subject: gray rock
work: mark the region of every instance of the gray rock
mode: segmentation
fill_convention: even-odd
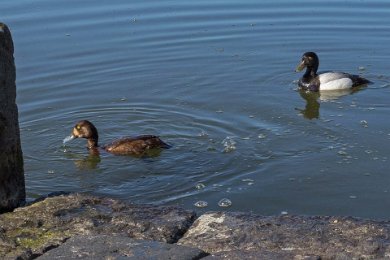
[[[16,96],[16,86],[15,82],[16,76],[14,58],[14,48],[11,34],[6,24],[0,23],[0,213],[14,209],[24,203],[25,199],[25,189],[23,163],[23,159],[21,147],[18,120],[18,110],[15,102]]]
[[[39,260],[66,259],[118,259],[176,259],[180,260],[193,259],[199,259],[207,255],[206,253],[198,249],[159,242],[154,241],[138,240],[123,236],[113,235],[115,236],[101,235],[92,235],[87,236],[76,236],[69,239],[62,245],[45,253],[45,254],[38,258]]]
[[[193,222],[196,216],[194,212],[170,206],[135,205],[109,198],[103,198],[80,194],[71,194],[47,198],[28,206],[15,209],[14,212],[5,213],[0,215],[0,259],[5,257],[27,259],[41,255],[46,251],[63,243],[71,237],[78,235],[94,235],[101,234],[110,235],[121,234],[135,239],[146,240],[152,240],[169,243],[174,243],[182,236]]]
[[[252,259],[287,259],[287,256],[289,259],[293,259],[293,256],[287,253],[269,253],[268,251],[265,255],[265,252],[252,251],[238,250],[234,250],[232,251],[225,251],[216,253],[203,258],[205,260],[212,260],[227,259],[231,260]]]
[[[237,250],[231,251],[225,251],[216,253],[208,256],[202,259],[207,260],[216,260],[223,259],[236,260],[251,259],[255,260],[260,259],[280,259],[309,260],[317,260],[321,259],[317,256],[311,256],[305,255],[307,256],[296,255],[290,252],[278,251],[280,252],[262,250],[257,251]]]
[[[209,257],[236,259],[250,257],[239,257],[246,253],[255,258],[275,258],[270,256],[274,255],[279,259],[315,259],[319,258],[332,259],[370,259],[390,258],[390,227],[389,222],[384,222],[356,219],[351,217],[289,216],[290,215],[271,217],[259,216],[243,213],[210,212],[204,214],[197,219],[178,244],[199,248],[213,255]]]
[[[177,259],[198,259],[202,257],[206,259],[302,259],[314,260],[319,259],[390,259],[390,222],[365,220],[348,217],[304,216],[260,216],[247,213],[213,212],[205,213],[195,221],[195,213],[175,207],[165,206],[135,205],[112,199],[80,194],[68,194],[43,199],[29,206],[18,208],[12,212],[0,214],[0,259],[32,259],[43,255],[43,259],[58,258],[68,252],[66,256],[85,257],[97,258],[105,252],[105,259],[119,259],[133,256],[146,259],[167,259],[177,257]],[[176,242],[180,246],[196,248],[200,250],[177,247],[166,244]]]

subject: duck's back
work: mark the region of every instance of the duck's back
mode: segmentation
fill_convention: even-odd
[[[164,142],[158,137],[153,135],[140,135],[142,136],[123,138],[118,140],[104,147],[105,150],[111,153],[121,155],[141,155],[151,149],[164,148],[169,148],[170,146]]]

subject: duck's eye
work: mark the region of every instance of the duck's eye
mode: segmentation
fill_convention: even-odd
[[[80,125],[76,125],[76,129],[79,130],[81,129],[81,126]]]

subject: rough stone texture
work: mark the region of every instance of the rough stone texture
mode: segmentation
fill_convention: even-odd
[[[11,210],[16,207],[20,206],[25,200],[25,189],[23,165],[23,159],[20,140],[18,120],[18,110],[15,102],[16,96],[16,87],[15,82],[16,76],[14,60],[14,48],[11,34],[6,24],[0,23],[0,213]]]
[[[121,234],[137,239],[152,240],[170,243],[174,243],[185,233],[196,217],[194,212],[181,209],[176,207],[164,206],[136,205],[125,203],[118,200],[79,194],[70,194],[47,198],[29,206],[18,208],[11,212],[0,215],[0,259],[9,258],[31,259],[38,256],[51,249],[60,245],[74,235]]]
[[[311,217],[299,216],[287,216],[269,217],[259,216],[243,213],[235,213],[211,212],[203,215],[198,218],[184,236],[177,244],[199,248],[213,255],[208,258],[242,259],[249,258],[266,259],[273,255],[278,259],[377,259],[390,258],[390,227],[389,222],[382,222],[356,219],[351,217],[323,217],[315,216]]]
[[[195,213],[175,207],[163,206],[135,205],[126,203],[113,199],[80,194],[68,194],[42,199],[31,205],[0,215],[0,259],[33,259],[39,257],[43,259],[69,259],[73,258],[96,259],[121,259],[125,258],[154,259],[275,259],[315,260],[320,259],[390,259],[390,222],[365,220],[350,217],[302,216],[260,216],[247,213],[215,212],[204,213],[195,221]],[[179,247],[186,246],[191,248]]]
[[[94,235],[92,236],[76,236],[69,239],[63,245],[49,251],[40,257],[38,257],[39,260],[66,259],[111,259],[109,260],[118,259],[171,259],[184,260],[199,259],[207,255],[206,253],[198,249],[159,242],[154,241],[136,240],[128,237],[115,235],[114,236],[100,235]]]
[[[280,252],[261,250],[257,251],[236,250],[232,251],[225,251],[216,253],[208,256],[201,260],[218,260],[222,259],[237,260],[244,260],[251,259],[255,260],[262,259],[272,259],[281,260],[285,259],[304,260],[319,260],[319,256],[311,256],[307,255],[303,256],[294,254],[289,252],[279,251]]]

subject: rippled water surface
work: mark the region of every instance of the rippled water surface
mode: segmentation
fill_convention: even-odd
[[[390,2],[384,1],[225,1],[132,1],[118,0],[110,1],[21,0],[2,3],[0,19],[11,27],[16,49],[18,103],[28,199],[55,191],[80,191],[112,196],[137,203],[176,204],[199,211],[210,210],[252,211],[261,214],[279,214],[286,211],[292,214],[351,215],[383,219],[390,217],[390,111],[389,107],[390,93]],[[102,144],[117,138],[141,134],[156,134],[174,147],[155,157],[137,158],[104,154],[92,157],[85,148],[85,140],[74,140],[63,145],[62,140],[69,135],[74,124],[81,119],[88,119],[97,126]],[[296,83],[301,74],[293,73],[302,53],[309,50],[317,52],[321,61],[320,70],[339,70],[362,75],[375,83],[355,92],[310,94],[297,92]]]

